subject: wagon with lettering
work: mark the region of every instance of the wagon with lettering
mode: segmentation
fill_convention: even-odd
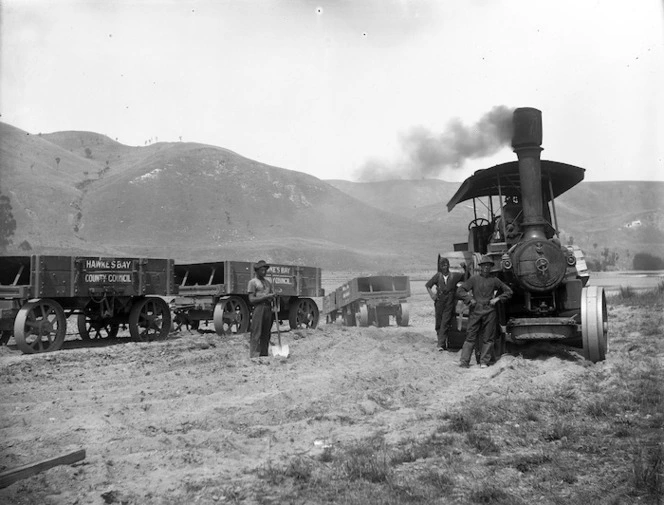
[[[323,309],[328,323],[334,323],[340,316],[344,325],[349,326],[367,326],[372,323],[380,327],[389,325],[390,316],[394,316],[397,326],[407,326],[409,319],[409,307],[407,300],[410,295],[410,282],[408,276],[395,276],[377,275],[379,276],[357,277],[347,282],[331,293],[325,296],[323,300]]]
[[[163,297],[174,295],[173,259],[33,255],[0,257],[0,336],[5,344],[13,335],[17,347],[26,354],[53,351],[61,349],[67,333],[67,319],[72,315],[77,315],[78,333],[82,339],[116,336],[121,325],[129,327],[131,337],[140,341],[158,340],[167,337],[171,323],[170,309]]]
[[[180,325],[186,324],[192,328],[197,329],[212,322],[217,334],[241,333],[249,330],[252,307],[249,301],[247,289],[249,280],[254,276],[254,263],[242,261],[220,261],[202,263],[176,264],[174,268],[176,285],[179,293],[171,302],[171,307],[175,315],[175,322]],[[279,307],[278,312],[280,321],[288,320],[291,328],[316,328],[319,318],[319,309],[313,298],[323,296],[324,292],[321,286],[321,269],[314,267],[273,264],[268,271],[266,277],[273,285],[278,296]]]

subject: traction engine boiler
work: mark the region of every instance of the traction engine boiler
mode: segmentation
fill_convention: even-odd
[[[489,255],[494,262],[493,273],[513,288],[514,294],[508,302],[499,304],[499,343],[511,346],[534,341],[555,341],[582,348],[585,357],[594,362],[605,360],[608,326],[605,295],[601,287],[588,285],[589,276],[582,250],[575,246],[561,244],[554,199],[583,180],[585,170],[571,165],[540,159],[542,136],[541,112],[533,108],[519,108],[514,111],[512,146],[518,160],[478,171],[465,181],[447,205],[449,212],[460,202],[473,200],[473,218],[468,227],[468,243],[456,244],[453,253],[442,254],[450,259],[452,267],[460,268],[463,262],[472,273],[477,272],[480,255]],[[453,338],[459,343],[465,338],[464,321],[467,314],[458,312]],[[480,217],[483,207],[487,217]]]

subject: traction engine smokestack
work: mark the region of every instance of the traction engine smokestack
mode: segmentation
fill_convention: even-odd
[[[520,181],[522,192],[522,196],[524,240],[534,239],[539,240],[546,240],[545,229],[546,222],[543,216],[543,202],[541,190],[541,169],[540,154],[542,150],[542,119],[540,110],[533,108],[516,108],[513,115],[513,128],[512,147],[518,158]]]

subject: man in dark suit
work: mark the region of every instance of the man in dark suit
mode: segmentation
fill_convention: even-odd
[[[435,312],[435,328],[437,335],[437,343],[438,351],[442,351],[448,349],[448,337],[457,299],[456,297],[457,283],[463,281],[463,275],[458,273],[451,273],[449,268],[450,264],[448,259],[444,257],[439,257],[438,266],[438,271],[426,284],[426,288],[430,296],[434,302]],[[432,290],[435,285],[437,290]]]

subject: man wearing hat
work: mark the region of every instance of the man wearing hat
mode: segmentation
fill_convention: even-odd
[[[448,348],[448,338],[457,298],[456,297],[457,284],[463,280],[463,274],[457,273],[451,273],[449,268],[450,264],[447,258],[439,256],[438,265],[438,271],[425,285],[430,296],[434,302],[435,316],[435,330],[437,334],[437,345],[438,351],[442,351]],[[435,285],[437,290],[432,290]]]
[[[248,282],[248,295],[249,301],[255,306],[251,320],[250,339],[250,358],[264,356],[268,356],[272,318],[271,303],[275,296],[272,286],[265,276],[270,266],[263,260],[261,260],[254,265],[255,276]]]
[[[481,257],[479,264],[480,268],[480,274],[475,274],[459,286],[457,293],[459,297],[471,307],[465,341],[461,351],[460,366],[466,368],[470,366],[470,358],[478,338],[481,345],[480,356],[481,368],[486,368],[491,360],[493,344],[497,328],[497,315],[495,306],[498,302],[507,300],[511,297],[513,292],[509,286],[496,277],[491,276],[491,270],[494,264],[491,258],[485,255]]]

